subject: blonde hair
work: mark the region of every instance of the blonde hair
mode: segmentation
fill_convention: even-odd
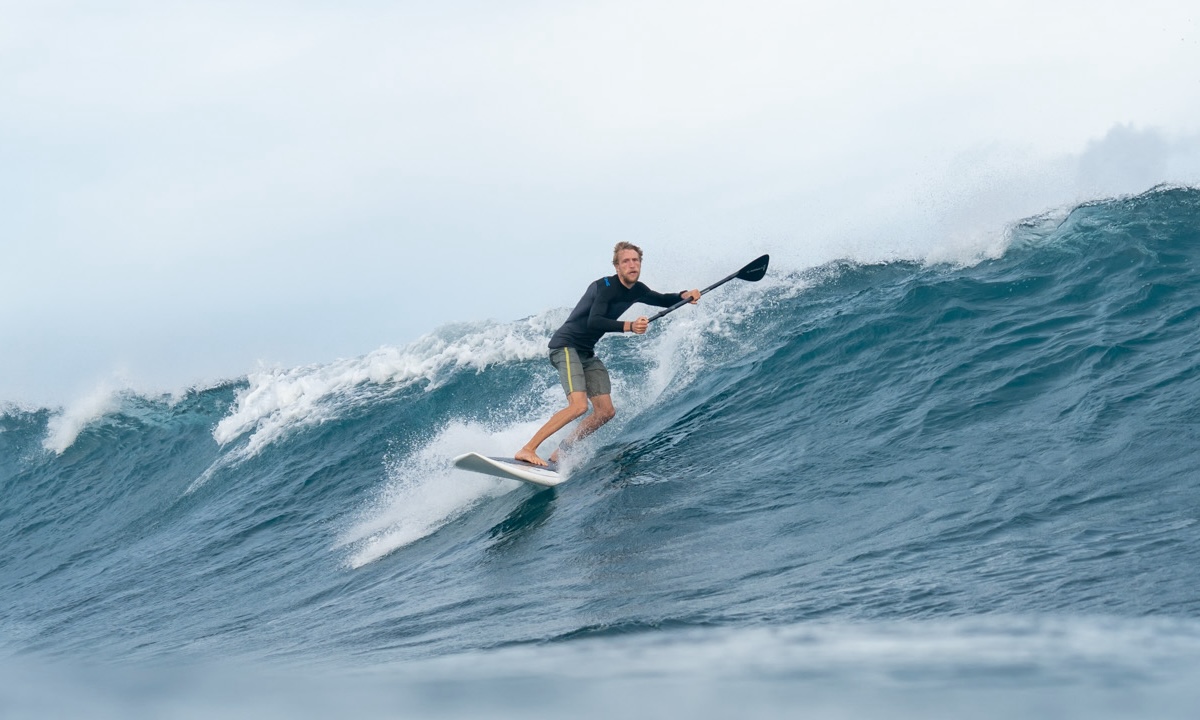
[[[624,241],[620,241],[614,246],[612,263],[616,267],[618,263],[618,257],[621,251],[628,250],[632,250],[637,252],[639,260],[641,260],[643,255],[641,248],[631,243]]]

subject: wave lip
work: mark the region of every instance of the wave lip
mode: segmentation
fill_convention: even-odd
[[[385,347],[359,358],[291,369],[264,369],[247,376],[248,387],[238,393],[236,407],[214,428],[213,437],[224,446],[251,432],[241,456],[250,457],[291,430],[335,419],[344,409],[421,382],[426,383],[428,389],[436,389],[451,374],[465,370],[481,372],[492,365],[529,360],[542,355],[554,311],[509,324],[483,323],[445,327],[402,348]]]
[[[116,410],[120,404],[119,391],[107,386],[101,386],[92,393],[72,405],[60,413],[52,416],[48,423],[46,435],[42,444],[45,449],[60,455],[73,444],[83,429],[95,421]]]

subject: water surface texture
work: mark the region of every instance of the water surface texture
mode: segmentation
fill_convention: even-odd
[[[969,264],[837,264],[803,271],[773,270],[761,284],[734,283],[659,322],[646,337],[608,337],[599,346],[613,375],[619,416],[566,462],[569,482],[551,491],[453,470],[449,460],[460,452],[512,453],[563,400],[543,348],[566,307],[513,323],[447,326],[411,345],[318,366],[261,370],[239,380],[163,398],[118,392],[61,410],[5,406],[0,423],[0,705],[18,716],[84,711],[99,716],[360,716],[511,717],[656,713],[692,717],[761,716],[1192,717],[1200,695],[1200,211],[1200,190],[1163,187],[1140,196],[1092,204],[1015,225],[1002,252]]]

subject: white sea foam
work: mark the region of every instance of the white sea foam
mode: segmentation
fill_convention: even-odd
[[[292,430],[335,418],[345,407],[369,397],[397,390],[418,382],[425,382],[434,389],[455,371],[466,370],[482,371],[490,365],[542,357],[549,333],[563,312],[556,310],[516,322],[450,326],[439,329],[402,348],[384,347],[362,357],[289,369],[263,368],[248,375],[249,387],[238,393],[236,406],[214,429],[213,436],[220,444],[227,444],[249,433],[247,444],[236,452],[237,457],[249,457]]]
[[[47,428],[47,433],[42,444],[44,448],[57,454],[61,454],[72,445],[85,427],[118,408],[122,390],[105,383],[50,418]]]
[[[376,498],[360,513],[358,519],[341,537],[336,546],[352,548],[346,562],[349,567],[358,568],[425,537],[457,518],[482,500],[501,496],[522,486],[519,482],[486,476],[455,469],[449,459],[468,451],[505,457],[522,445],[538,429],[539,421],[513,423],[504,427],[489,427],[474,423],[455,422],[442,429],[433,440],[416,452],[390,462],[386,465],[388,479]]]
[[[288,369],[262,368],[248,375],[249,386],[238,393],[236,406],[214,429],[213,436],[223,446],[249,434],[245,444],[230,455],[235,460],[251,457],[293,430],[333,419],[353,404],[421,382],[434,389],[455,372],[466,370],[483,371],[492,365],[544,358],[548,337],[565,317],[566,308],[557,308],[517,322],[445,326],[402,348],[384,347],[362,357]],[[671,363],[658,363],[660,370],[652,377],[656,381],[636,394],[650,394],[636,405],[638,409],[655,398],[681,373],[690,378],[706,360],[699,352],[684,352],[684,346],[696,348],[696,339],[704,334],[719,335],[747,318],[767,291],[788,294],[798,292],[801,285],[794,277],[765,280],[751,288],[744,283],[724,286],[702,300],[701,307],[678,310],[671,322],[656,326],[671,328],[634,341],[644,343],[648,358],[671,358]]]

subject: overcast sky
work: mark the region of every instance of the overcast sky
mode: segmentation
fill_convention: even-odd
[[[926,258],[995,232],[1024,216],[1092,197],[1145,190],[1158,182],[1200,182],[1200,39],[1195,2],[646,2],[228,2],[0,0],[0,401],[61,404],[103,382],[167,391],[245,374],[260,361],[285,366],[359,355],[383,345],[401,345],[448,322],[511,319],[574,304],[587,282],[607,272],[612,243],[630,239],[648,250],[643,277],[655,288],[706,284],[766,251],[781,271],[837,259]]]

